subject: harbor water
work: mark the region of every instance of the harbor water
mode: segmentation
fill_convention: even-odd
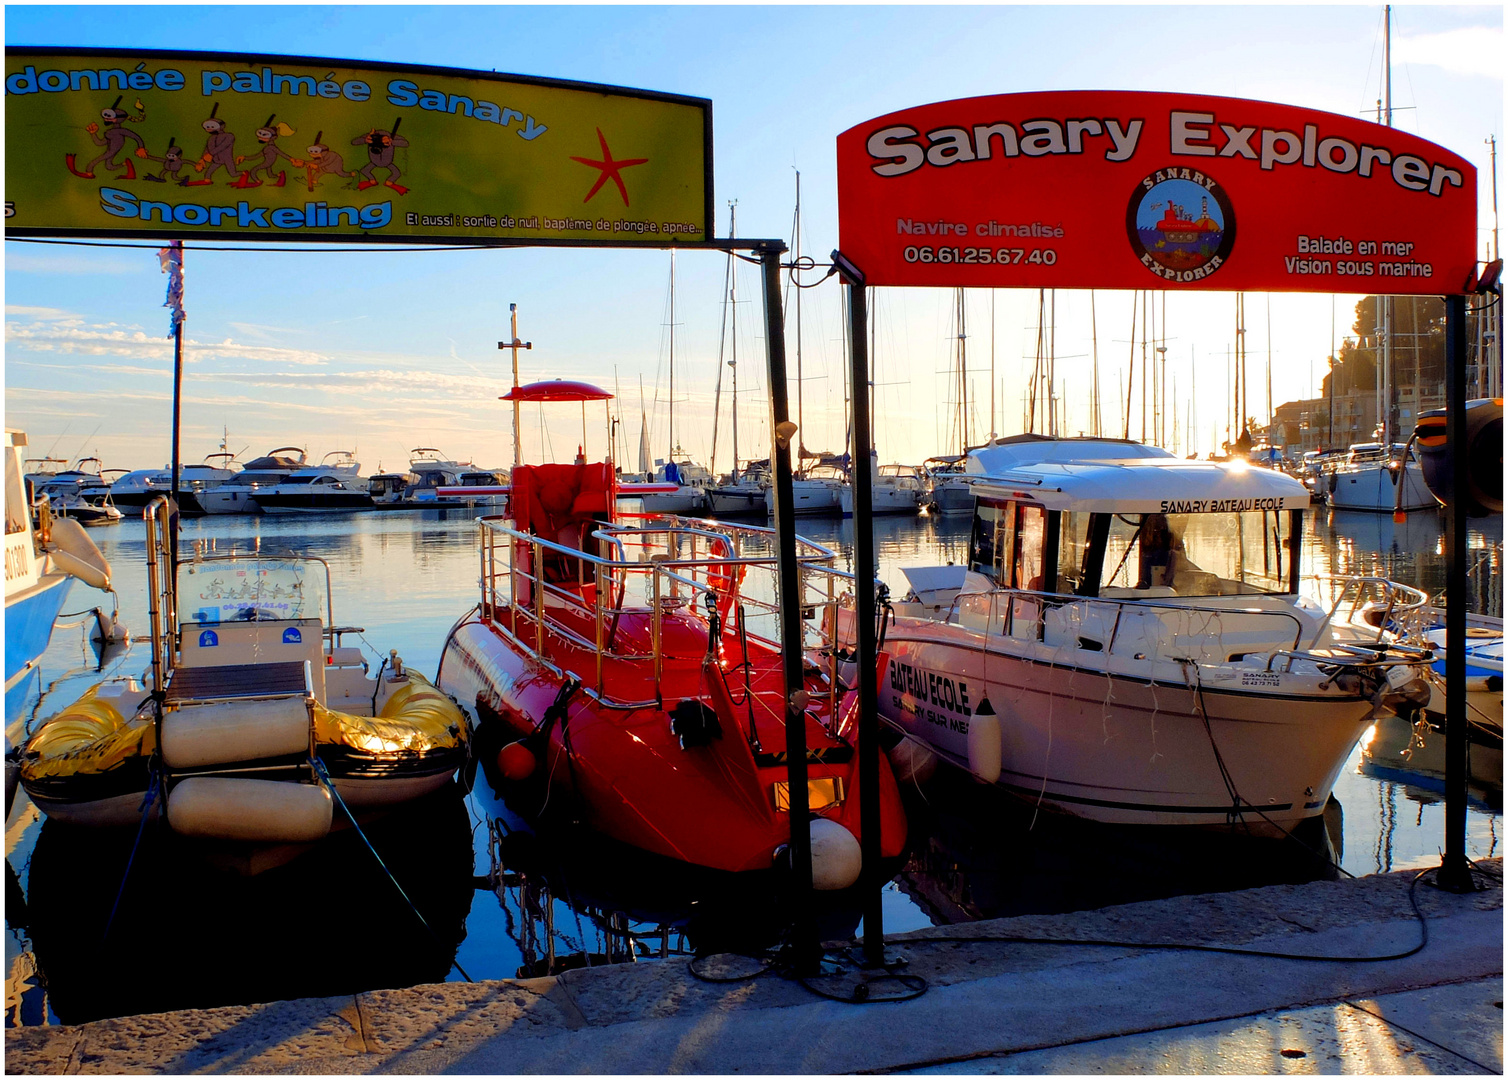
[[[69,1023],[135,1013],[344,993],[432,981],[516,977],[705,948],[768,945],[781,920],[775,899],[635,854],[578,832],[536,833],[475,774],[423,803],[344,831],[258,876],[244,877],[152,829],[79,831],[47,824],[21,792],[6,827],[6,1026]],[[1387,748],[1381,723],[1345,765],[1324,818],[1293,841],[1243,841],[1226,835],[1096,827],[1052,817],[947,770],[905,795],[912,824],[910,855],[884,893],[887,931],[1011,914],[1080,910],[1135,900],[1436,865],[1444,842],[1444,805],[1439,780],[1412,770],[1407,740]],[[319,556],[331,566],[335,624],[362,628],[358,639],[374,669],[393,648],[411,668],[433,675],[450,628],[477,600],[476,526],[470,511],[217,518],[184,521],[182,543]],[[1443,526],[1432,512],[1395,524],[1388,515],[1328,514],[1321,507],[1307,522],[1304,544],[1306,591],[1325,596],[1325,578],[1350,574],[1384,575],[1439,596],[1445,581]],[[9,745],[103,678],[142,677],[151,663],[146,640],[100,659],[89,641],[92,608],[110,599],[77,583],[30,691],[24,716],[7,731]],[[900,568],[965,560],[969,518],[876,519],[880,575],[898,596],[906,590]],[[92,534],[114,567],[122,622],[146,630],[145,543],[139,519]],[[1472,524],[1468,610],[1501,616],[1503,539],[1501,515]],[[1466,854],[1474,859],[1500,854],[1501,762],[1494,777],[1473,777]],[[814,519],[799,522],[802,534],[851,558],[852,522]],[[858,912],[836,901],[820,911],[824,935],[837,939],[861,929]]]

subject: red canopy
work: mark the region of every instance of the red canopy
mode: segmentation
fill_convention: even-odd
[[[499,400],[530,402],[568,402],[612,399],[612,395],[590,384],[569,380],[547,380],[516,387],[503,396]]]

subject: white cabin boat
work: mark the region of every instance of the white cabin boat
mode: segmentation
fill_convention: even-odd
[[[1334,465],[1324,480],[1325,496],[1332,509],[1391,513],[1396,510],[1411,511],[1437,508],[1438,504],[1430,492],[1419,461],[1402,444],[1395,444],[1391,453],[1381,443],[1352,444],[1345,460]]]
[[[1375,600],[1397,613],[1427,601],[1417,590],[1377,579],[1358,579],[1329,610],[1299,595],[1301,519],[1310,495],[1296,479],[1241,463],[1178,460],[1161,449],[1118,441],[1021,436],[969,453],[968,470],[976,507],[968,565],[907,569],[914,592],[895,607],[882,644],[880,713],[910,740],[1045,809],[1108,823],[1235,826],[1272,835],[1322,812],[1337,775],[1381,703],[1428,700],[1427,651],[1405,650],[1361,617]]]
[[[871,473],[872,483],[871,504],[873,514],[918,514],[921,508],[926,482],[925,473],[918,467],[895,464],[878,467],[876,453],[871,450]],[[840,492],[840,504],[843,517],[852,517],[854,512],[854,488],[846,485]]]

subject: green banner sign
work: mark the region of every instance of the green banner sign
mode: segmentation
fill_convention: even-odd
[[[8,235],[173,236],[269,240],[649,246],[709,241],[712,234],[711,102],[707,100],[611,87],[476,72],[303,58],[168,52],[101,52],[15,48],[6,50],[6,228]]]

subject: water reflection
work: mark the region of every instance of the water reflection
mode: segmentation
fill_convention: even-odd
[[[61,1023],[79,1023],[110,1016],[335,994],[445,980],[464,932],[473,894],[471,824],[462,792],[454,786],[364,826],[368,837],[413,905],[412,909],[353,830],[337,832],[284,865],[249,878],[220,870],[190,845],[162,829],[148,827],[133,855],[137,830],[80,829],[49,821],[43,823],[27,868],[29,889],[23,901],[8,895],[7,923],[27,936],[49,1010]]]
[[[905,788],[914,848],[899,878],[900,888],[915,899],[936,923],[1089,909],[1178,895],[1236,890],[1274,884],[1338,878],[1343,828],[1341,804],[1332,799],[1324,815],[1304,822],[1289,840],[1280,842],[1214,830],[1103,825],[1042,812],[941,762],[935,775],[920,787]]]

